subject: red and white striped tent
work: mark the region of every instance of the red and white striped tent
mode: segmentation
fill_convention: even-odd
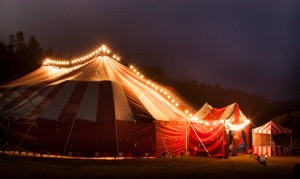
[[[266,154],[270,156],[285,155],[287,155],[291,153],[292,139],[292,130],[281,126],[281,125],[274,123],[272,120],[267,123],[259,127],[252,129],[252,145],[253,153],[255,153],[259,155],[263,155]],[[274,141],[273,140],[273,135],[279,135],[281,134],[289,134],[290,136],[291,145],[288,147],[286,146],[287,151],[283,150],[283,146],[276,145]]]
[[[252,132],[255,134],[288,134],[292,133],[292,130],[281,126],[280,125],[273,122],[274,121],[269,121],[269,122],[259,127],[252,129]]]
[[[249,145],[249,138],[250,140],[249,131],[249,120],[243,113],[240,109],[237,103],[232,104],[222,108],[214,108],[207,103],[205,103],[201,109],[197,112],[195,114],[192,119],[191,124],[195,130],[195,133],[190,133],[190,137],[189,148],[192,151],[201,153],[207,150],[212,154],[221,156],[228,150],[225,146],[228,141],[228,135],[234,131],[236,135],[236,139],[232,142],[239,142],[239,147],[242,143],[245,151]],[[199,146],[198,136],[203,139],[202,141],[204,145],[203,146]],[[217,139],[218,139],[218,142],[212,142]],[[242,135],[240,131],[244,131]],[[206,149],[203,147],[205,145]]]
[[[0,87],[0,115],[2,126],[9,124],[9,142],[19,148],[23,148],[27,150],[41,150],[49,152],[74,152],[90,154],[97,153],[105,155],[114,155],[119,152],[128,155],[144,155],[145,153],[155,155],[165,152],[176,154],[187,151],[187,121],[189,117],[189,113],[193,111],[192,107],[170,90],[164,86],[147,79],[133,66],[127,67],[120,63],[115,55],[109,55],[107,48],[102,48],[84,57],[67,61],[58,61],[47,59],[40,68],[26,75]]]

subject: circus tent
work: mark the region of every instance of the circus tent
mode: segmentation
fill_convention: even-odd
[[[83,57],[67,61],[47,59],[40,68],[1,87],[0,99],[1,119],[10,123],[10,141],[18,147],[32,150],[55,151],[65,152],[70,151],[91,153],[95,152],[112,154],[121,153],[132,155],[141,155],[145,153],[155,155],[165,152],[176,154],[186,151],[187,145],[187,121],[189,117],[189,111],[194,111],[185,101],[179,98],[170,90],[166,87],[146,79],[134,66],[127,67],[119,62],[119,58],[111,53],[107,47],[103,46],[93,52]]]
[[[196,154],[206,154],[207,150],[211,155],[218,156],[224,156],[227,152],[229,146],[232,145],[233,149],[233,152],[239,153],[241,152],[245,152],[249,145],[250,136],[249,135],[249,120],[243,113],[240,109],[237,103],[232,104],[222,108],[214,108],[206,102],[201,109],[191,118],[191,124],[196,131],[194,133],[190,132],[189,145],[189,149]],[[199,145],[199,141],[197,136],[195,134],[202,138],[203,145]]]

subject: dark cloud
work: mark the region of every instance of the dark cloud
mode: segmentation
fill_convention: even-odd
[[[142,1],[131,0],[123,1],[112,0],[108,1],[33,1],[23,1],[1,0],[0,5],[0,38],[5,40],[9,34],[22,30],[29,36],[34,34],[45,48],[51,45],[54,49],[73,54],[85,52],[104,41],[128,61],[133,61],[139,65],[161,65],[171,77],[179,79],[186,78],[196,79],[200,82],[205,81],[225,87],[239,89],[251,93],[257,93],[273,100],[300,100],[299,93],[299,48],[300,16],[299,11],[300,7],[298,1],[240,1],[236,0],[226,1],[160,1],[156,0]]]

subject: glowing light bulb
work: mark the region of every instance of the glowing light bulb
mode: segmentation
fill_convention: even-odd
[[[102,45],[101,47],[103,51],[106,51],[107,49],[106,45]]]

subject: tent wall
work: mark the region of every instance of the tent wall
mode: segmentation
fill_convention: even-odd
[[[192,152],[193,155],[208,155],[207,150],[211,156],[213,156],[213,157],[226,157],[228,152],[227,148],[225,147],[227,142],[225,139],[225,129],[223,124],[219,124],[214,126],[207,126],[203,124],[191,123],[191,127],[195,129],[190,129],[189,138],[191,140],[189,141],[189,151]],[[207,151],[204,148],[203,145],[206,147]],[[202,141],[203,145],[201,143],[200,140]],[[199,138],[201,139],[199,140]],[[195,132],[196,131],[196,133]]]
[[[48,151],[49,152],[71,152],[75,153],[79,152],[83,155],[93,156],[97,151],[101,155],[106,155],[113,156],[117,153],[123,153],[125,157],[131,155],[133,156],[142,155],[146,153],[152,154],[156,152],[155,143],[155,127],[154,123],[125,122],[121,121],[101,123],[90,122],[79,120],[74,122],[73,129],[71,123],[62,123],[54,121],[40,119],[38,123],[38,134],[39,144],[43,149],[44,152]],[[70,134],[69,140],[67,139]]]
[[[174,156],[179,155],[182,153],[186,152],[187,138],[186,140],[187,130],[186,132],[188,124],[184,121],[157,121],[155,122],[156,126],[157,152],[158,155],[161,155],[163,153],[167,153]]]
[[[8,134],[8,141],[11,146],[13,149],[20,150],[24,149],[31,150],[36,150],[38,146],[37,143],[37,139],[38,141],[37,135],[36,124],[32,124],[34,123],[32,122],[21,121],[15,122],[14,121],[9,123]],[[31,130],[27,130],[30,128],[31,128]]]
[[[40,119],[38,122],[38,143],[44,152],[61,152],[59,153],[68,152],[79,152],[87,154],[89,152],[94,152],[99,151],[101,143],[105,143],[110,144],[101,148],[102,151],[115,151],[115,139],[111,137],[114,130],[114,125],[107,123],[98,126],[91,122],[83,121],[75,121],[73,127],[71,122],[63,122],[65,123],[55,121]],[[105,148],[108,146],[110,146],[109,148]]]
[[[135,122],[117,121],[117,126],[118,144],[118,148],[119,152],[124,154],[124,156],[128,156],[132,155],[139,156],[143,156],[147,153],[152,156],[156,155],[156,132],[155,124],[152,122]]]

